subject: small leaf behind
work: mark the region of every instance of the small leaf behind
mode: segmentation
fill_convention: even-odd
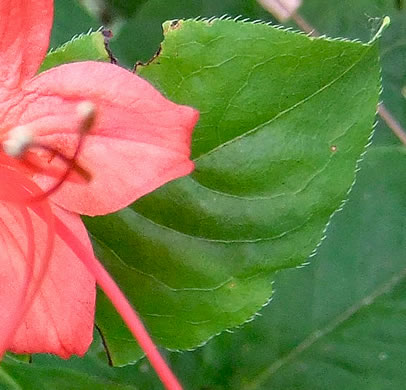
[[[103,61],[107,62],[110,61],[109,53],[107,52],[105,44],[105,38],[102,31],[79,35],[56,49],[49,52],[41,66],[39,72],[42,72],[56,66],[67,63],[91,60],[94,61]]]

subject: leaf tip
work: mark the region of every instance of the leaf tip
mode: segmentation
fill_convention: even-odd
[[[382,36],[384,30],[390,25],[391,21],[390,17],[389,16],[385,16],[382,21],[381,25],[373,38],[372,37],[371,43],[375,42],[378,39]]]
[[[184,21],[175,19],[176,20],[172,20],[164,22],[162,26],[164,35],[166,35],[168,32],[179,29],[182,25]]]

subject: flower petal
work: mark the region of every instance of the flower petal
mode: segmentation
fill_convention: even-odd
[[[26,108],[20,119],[20,124],[30,124],[39,142],[53,147],[62,153],[72,156],[78,141],[79,118],[76,109],[79,102],[87,100],[95,104],[97,108],[95,123],[85,141],[79,159],[79,164],[91,173],[93,180],[88,184],[68,182],[54,195],[53,200],[64,208],[81,214],[94,215],[110,213],[123,207],[167,182],[191,172],[193,165],[189,158],[190,152],[191,133],[198,118],[198,112],[192,108],[178,105],[166,99],[147,82],[134,74],[117,66],[104,63],[85,62],[65,65],[52,69],[37,76],[26,88]],[[44,189],[51,185],[54,179],[45,175],[35,175],[34,180]],[[58,163],[51,156],[50,166]]]
[[[18,172],[11,159],[4,155],[0,154],[0,176],[2,183],[0,187],[0,316],[0,358],[8,348],[16,330],[30,306],[40,286],[47,271],[54,244],[54,217],[47,201],[36,202],[35,212],[26,206],[27,200],[39,191],[38,187]]]
[[[0,85],[4,88],[12,89],[35,75],[45,55],[48,48],[53,19],[53,0],[37,0],[33,1],[21,0],[0,0],[0,51],[2,55],[0,69]]]
[[[33,247],[33,240],[34,236],[31,227],[28,227],[24,214],[28,210],[6,203],[0,203],[0,283],[1,287],[0,292],[0,357],[5,351],[9,345],[16,328],[20,322],[21,318],[31,301],[32,296],[27,298],[27,293],[31,285],[35,284],[36,278],[33,271],[34,264]]]
[[[61,237],[56,236],[55,247],[48,269],[41,286],[13,339],[9,350],[18,353],[54,353],[65,359],[74,354],[82,356],[87,350],[93,338],[94,310],[95,306],[95,281],[77,256]],[[79,217],[54,205],[53,212],[77,236],[89,252],[89,256],[94,256],[90,241],[85,228]]]

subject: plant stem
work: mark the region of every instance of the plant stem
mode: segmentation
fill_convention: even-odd
[[[139,344],[145,353],[152,366],[167,390],[182,390],[182,387],[177,379],[168,366],[155,345],[137,314],[113,279],[103,266],[85,247],[76,236],[59,218],[55,217],[55,229],[58,235],[65,241],[80,259],[94,277],[97,283],[108,297]]]
[[[383,119],[386,124],[398,138],[405,146],[406,144],[406,133],[402,126],[400,124],[392,115],[387,109],[383,103],[382,101],[378,106],[378,113],[382,119]]]

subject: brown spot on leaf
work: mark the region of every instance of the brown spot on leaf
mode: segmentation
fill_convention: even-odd
[[[180,20],[173,20],[170,25],[170,29],[175,30],[180,28],[182,23],[182,21]]]

